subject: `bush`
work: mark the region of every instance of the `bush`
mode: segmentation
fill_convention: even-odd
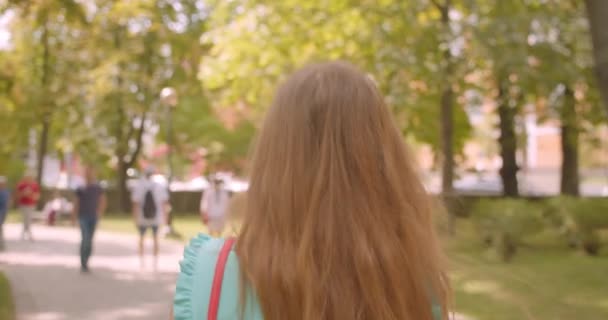
[[[13,299],[11,292],[11,287],[9,281],[3,273],[0,273],[0,319],[11,320],[15,319],[15,307]]]
[[[586,198],[560,197],[549,201],[545,213],[545,217],[555,225],[557,226],[559,231],[567,237],[570,245],[574,247],[580,247],[587,253],[591,255],[597,255],[601,246],[598,230],[608,228],[608,199]]]
[[[506,199],[499,200],[482,200],[474,206],[471,217],[484,243],[494,246],[504,261],[509,261],[516,254],[517,248],[525,237],[535,234],[543,229],[543,221],[541,215],[542,211],[539,206],[524,200]]]
[[[571,208],[575,208],[578,200],[577,198],[569,197],[557,197],[546,201],[546,205],[543,212],[543,216],[550,226],[565,238],[569,246],[573,248],[579,247],[580,243],[580,236],[579,238],[576,224],[571,214]]]
[[[608,228],[608,201],[601,199],[592,199],[589,198],[585,199],[581,199],[575,202],[572,207],[569,208],[572,219],[581,230],[589,231],[593,231],[601,229]]]

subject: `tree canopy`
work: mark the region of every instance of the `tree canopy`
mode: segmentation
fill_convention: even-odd
[[[575,121],[570,127],[583,135],[605,121],[600,115],[600,95],[594,79],[594,56],[585,6],[577,2],[528,0],[515,2],[491,0],[359,1],[267,1],[263,0],[213,1],[144,0],[114,1],[39,0],[35,1],[4,1],[0,6],[4,16],[10,16],[10,45],[0,52],[0,124],[4,130],[0,138],[1,171],[9,171],[21,167],[31,136],[35,132],[39,160],[48,152],[61,157],[74,152],[109,169],[106,173],[124,186],[127,171],[151,154],[144,145],[173,143],[179,168],[188,162],[190,155],[205,150],[209,163],[241,169],[249,145],[277,84],[296,68],[314,61],[341,59],[351,61],[370,74],[380,87],[405,136],[416,143],[430,145],[436,156],[435,166],[443,171],[444,189],[450,187],[466,142],[475,138],[470,119],[485,101],[495,101],[499,142],[503,163],[503,182],[517,178],[516,150],[526,141],[518,120],[532,111],[540,121]],[[172,114],[173,137],[167,137],[168,107],[158,97],[164,87],[174,87],[179,97]],[[567,90],[573,91],[573,113],[563,113]]]

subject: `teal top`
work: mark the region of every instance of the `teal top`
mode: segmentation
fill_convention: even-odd
[[[197,320],[206,318],[217,258],[224,243],[224,239],[212,238],[206,235],[200,234],[189,242],[191,243],[185,248],[183,259],[180,263],[180,273],[177,280],[174,302],[174,320]],[[238,261],[235,252],[231,251],[228,257],[224,273],[217,318],[221,320],[240,320],[240,305],[239,307],[240,287],[240,281]],[[245,298],[248,304],[244,311],[244,320],[263,320],[262,312],[253,294]],[[433,306],[433,312],[437,320],[441,320],[441,309],[437,306]]]
[[[177,280],[174,302],[174,320],[191,320],[206,319],[217,259],[225,239],[213,238],[202,234],[197,235],[184,250],[184,257],[180,264],[180,273]],[[238,261],[235,252],[231,249],[226,264],[222,285],[217,318],[221,320],[235,320],[240,319],[240,279]],[[248,305],[244,311],[244,320],[263,320],[262,312],[254,297],[246,297]]]

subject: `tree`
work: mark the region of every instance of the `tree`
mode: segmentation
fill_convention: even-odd
[[[441,11],[430,2],[410,3],[399,1],[385,1],[380,5],[372,1],[355,2],[351,1],[324,3],[285,1],[278,3],[263,1],[229,2],[217,2],[211,7],[210,28],[203,38],[213,45],[201,71],[201,78],[212,99],[216,104],[228,106],[240,103],[255,110],[262,110],[269,101],[275,86],[290,71],[311,61],[334,59],[344,59],[354,62],[373,75],[407,134],[438,149],[441,143],[439,132],[443,126],[439,124],[442,92],[461,84],[452,80],[452,87],[445,84],[446,78],[458,79],[462,71],[452,66],[454,73],[452,77],[438,76],[444,70],[446,54],[452,56],[452,64],[457,65],[463,54],[456,58],[450,51],[463,51],[451,43],[463,37],[452,29],[457,29],[458,21],[450,21],[448,28],[441,23]],[[462,145],[468,131],[465,112],[461,109],[456,109],[453,116],[455,122],[454,135],[451,139],[456,149]],[[446,185],[451,185],[451,179],[446,179]]]
[[[580,136],[586,126],[592,128],[601,118],[593,105],[598,105],[593,90],[588,84],[592,82],[592,70],[591,49],[588,39],[582,35],[587,34],[588,27],[582,3],[555,1],[547,11],[546,7],[538,13],[534,30],[532,32],[534,43],[531,51],[538,59],[537,71],[540,75],[537,81],[544,83],[537,86],[539,96],[544,95],[549,96],[550,116],[559,119],[561,130],[561,143],[562,157],[560,189],[562,194],[575,196],[579,196],[579,152]],[[561,68],[554,68],[557,64]]]
[[[16,47],[21,57],[30,57],[34,63],[29,71],[21,72],[21,77],[17,81],[23,85],[23,91],[29,90],[25,103],[34,119],[39,122],[40,127],[38,143],[37,177],[38,183],[42,181],[44,169],[44,159],[47,153],[52,125],[55,114],[69,103],[71,90],[62,91],[65,78],[69,76],[71,60],[75,55],[63,54],[59,57],[60,52],[65,53],[63,43],[60,38],[74,36],[70,29],[73,25],[85,23],[85,17],[82,7],[77,1],[69,0],[53,1],[42,0],[25,2],[17,1],[9,1],[8,6],[3,10],[17,10],[21,16],[16,23],[19,27],[13,27],[14,31],[18,30],[22,32],[13,32],[16,37]],[[31,35],[40,35],[37,39]],[[65,70],[58,67],[66,66]]]
[[[560,186],[560,190],[561,194],[579,196],[579,163],[578,159],[579,155],[579,127],[576,110],[576,105],[573,88],[566,86],[564,90],[564,100],[560,111],[561,127],[561,138],[562,160]]]
[[[455,153],[461,150],[470,128],[464,108],[456,108],[456,100],[464,92],[467,85],[464,80],[467,38],[463,16],[467,15],[463,6],[456,6],[449,0],[444,2],[434,1],[411,2],[399,1],[347,1],[324,3],[289,0],[280,2],[250,1],[217,2],[212,5],[209,31],[202,37],[213,45],[201,71],[201,78],[213,102],[225,106],[240,104],[252,109],[256,115],[267,105],[277,83],[292,70],[311,61],[338,59],[344,59],[355,63],[373,75],[404,133],[417,141],[430,144],[440,160],[442,168],[442,191],[448,201],[453,192]],[[449,228],[453,230],[453,218]]]
[[[193,30],[201,31],[204,16],[198,12],[197,3],[190,2],[158,1],[153,3],[148,1],[134,1],[115,3],[111,1],[99,1],[94,12],[91,34],[93,40],[89,49],[95,62],[89,92],[92,105],[90,116],[92,120],[89,128],[98,140],[102,136],[104,150],[108,154],[116,169],[117,177],[117,185],[123,210],[128,210],[130,203],[127,186],[128,170],[136,166],[143,151],[144,138],[164,124],[165,111],[158,98],[163,87],[172,86],[177,88],[184,101],[191,102],[197,99],[204,104],[204,100],[196,76],[198,62],[203,51],[197,43],[197,34]],[[187,48],[184,43],[191,43]]]
[[[3,56],[0,64],[8,66],[1,74],[0,114],[10,116],[10,128],[2,138],[11,138],[11,143],[2,148],[4,154],[19,154],[19,162],[27,144],[28,127],[39,126],[39,167],[42,171],[43,159],[48,150],[66,154],[74,151],[90,162],[113,166],[123,208],[129,207],[126,183],[128,169],[136,166],[144,151],[144,141],[164,140],[164,135],[155,134],[165,129],[166,108],[158,102],[162,87],[171,86],[177,89],[180,101],[175,113],[175,121],[181,130],[173,138],[177,154],[187,158],[189,152],[216,139],[225,140],[229,148],[235,147],[242,155],[251,135],[249,120],[232,130],[225,129],[215,113],[208,105],[205,93],[198,79],[199,63],[209,47],[200,43],[199,38],[206,27],[208,12],[203,1],[110,1],[100,0],[87,2],[38,0],[34,1],[10,1],[4,9],[20,13],[11,28],[13,49]],[[222,159],[236,157],[235,152],[223,152]]]
[[[442,44],[444,61],[439,64],[443,66],[442,74],[445,80],[441,87],[440,112],[439,122],[441,130],[442,180],[442,193],[446,196],[451,196],[453,192],[454,166],[454,151],[453,132],[454,118],[453,114],[454,104],[454,92],[453,88],[454,64],[449,44],[451,40],[450,12],[452,9],[452,0],[445,0],[443,4],[438,1],[432,1],[440,13],[441,26],[443,42]]]
[[[549,7],[545,2],[531,0],[516,2],[483,2],[486,6],[476,7],[484,18],[479,21],[477,41],[482,45],[484,56],[492,71],[498,93],[497,101],[501,135],[499,141],[503,163],[501,173],[505,194],[512,196],[517,195],[517,164],[516,160],[517,142],[516,118],[526,116],[527,111],[537,113],[542,121],[548,119],[559,120],[561,128],[562,160],[560,189],[563,194],[578,195],[579,189],[579,167],[578,163],[579,135],[585,124],[597,123],[592,100],[594,96],[588,85],[590,72],[589,49],[585,38],[586,28],[581,5],[575,2],[552,1]],[[495,37],[496,33],[506,35],[499,38]]]
[[[518,174],[519,168],[517,161],[518,140],[516,125],[516,117],[521,114],[524,105],[534,100],[535,94],[536,71],[531,64],[530,47],[528,41],[531,31],[532,22],[539,9],[537,4],[533,1],[508,2],[504,1],[483,1],[474,9],[479,14],[480,18],[475,28],[476,39],[475,43],[479,45],[478,54],[482,54],[477,58],[480,66],[490,71],[488,75],[479,78],[481,88],[494,97],[498,116],[498,126],[500,134],[498,140],[502,165],[499,172],[501,177],[504,195],[511,197],[519,196]]]
[[[504,196],[515,197],[519,195],[519,189],[517,177],[519,166],[517,162],[517,142],[516,117],[521,114],[524,104],[530,101],[530,97],[534,95],[534,69],[530,64],[530,59],[528,39],[532,21],[534,17],[534,7],[528,2],[487,1],[485,6],[480,8],[483,17],[479,23],[477,39],[481,44],[491,71],[490,83],[494,84],[488,89],[497,91],[495,97],[499,122],[500,135],[498,140],[502,162],[500,172]]]
[[[599,89],[603,97],[604,105],[608,113],[608,20],[605,19],[608,15],[608,2],[603,0],[585,0],[590,27],[592,42],[593,40],[593,54],[595,59],[597,80]]]
[[[16,76],[17,71],[13,63],[13,57],[7,52],[0,52],[0,126],[2,130],[0,137],[0,171],[3,175],[7,175],[10,181],[14,181],[19,178],[23,169],[23,151],[22,146],[27,145],[27,134],[23,134],[22,126],[24,121],[22,112],[17,107],[15,102],[16,98]]]

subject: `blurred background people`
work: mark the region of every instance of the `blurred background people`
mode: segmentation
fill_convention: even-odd
[[[106,206],[106,197],[103,189],[97,181],[95,172],[93,168],[87,167],[85,170],[85,185],[78,188],[75,193],[76,194],[74,207],[74,211],[77,216],[81,232],[80,256],[81,272],[89,272],[89,267],[88,262],[91,256],[93,247],[93,239],[98,221],[104,213]]]
[[[4,176],[0,176],[0,251],[3,251],[5,248],[4,240],[3,225],[8,211],[10,200],[10,194],[8,189],[6,185],[7,181]]]
[[[137,182],[132,191],[132,208],[133,218],[139,233],[139,239],[138,248],[140,260],[140,265],[143,269],[145,265],[144,260],[144,245],[145,235],[148,229],[152,231],[153,245],[153,265],[156,270],[158,265],[159,241],[158,230],[166,220],[169,196],[166,187],[153,179],[154,170],[151,168],[147,168],[144,173],[144,177]]]
[[[230,192],[224,188],[224,181],[219,175],[213,175],[212,182],[208,189],[203,192],[203,194],[200,205],[200,212],[203,223],[207,225],[209,234],[213,236],[220,236],[224,230],[226,218],[226,213],[230,199]]]
[[[33,240],[31,225],[34,213],[35,215],[36,206],[40,196],[40,187],[33,177],[33,174],[28,170],[16,187],[17,201],[22,217],[23,225],[22,238],[23,240],[28,239],[33,242]]]

